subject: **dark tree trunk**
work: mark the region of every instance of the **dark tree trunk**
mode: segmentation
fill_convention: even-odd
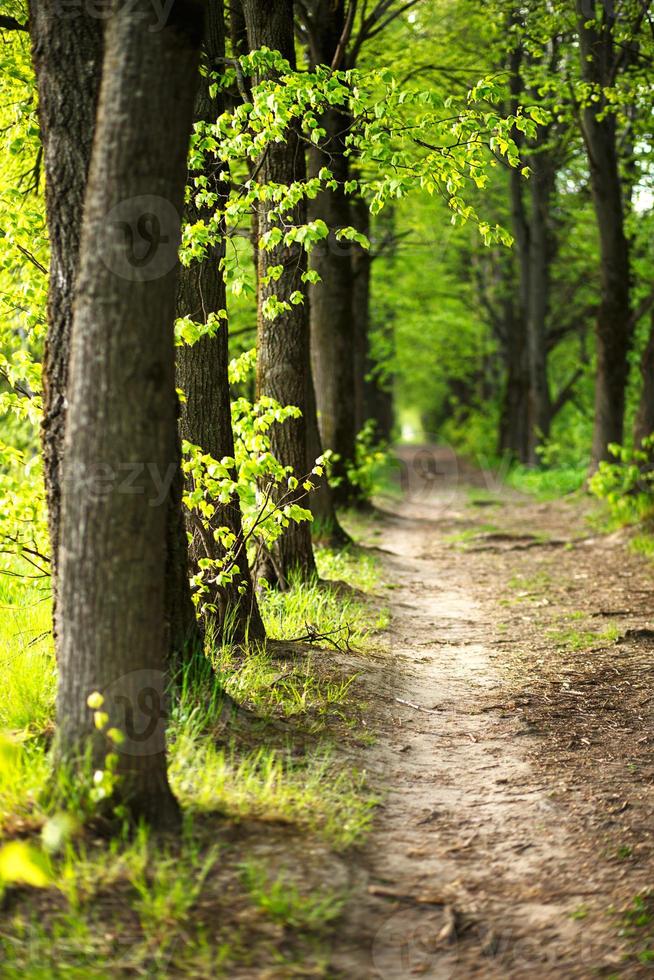
[[[651,312],[651,327],[647,343],[642,355],[640,365],[642,380],[642,391],[634,426],[634,443],[637,448],[641,446],[642,440],[654,433],[654,308]]]
[[[165,594],[165,610],[166,644],[169,654],[169,668],[174,671],[184,658],[191,656],[203,649],[203,639],[191,595],[189,576],[189,554],[182,500],[184,481],[181,465],[181,441],[178,429],[175,441],[175,473],[170,485],[167,513],[167,540]],[[176,397],[177,416],[179,414],[179,403]]]
[[[345,476],[348,461],[354,460],[356,439],[355,356],[353,341],[353,295],[354,283],[352,261],[353,248],[350,242],[338,242],[335,230],[353,224],[350,202],[343,189],[349,175],[348,159],[345,155],[345,135],[352,121],[342,111],[332,108],[323,113],[319,122],[326,134],[319,147],[313,145],[309,152],[309,172],[314,178],[324,166],[329,169],[338,183],[337,189],[324,189],[309,205],[310,220],[322,219],[329,228],[329,237],[313,250],[310,259],[311,268],[320,274],[321,281],[310,287],[311,307],[312,362],[320,430],[324,447],[338,454],[333,475],[341,480],[333,491],[337,505],[350,503],[355,496]],[[312,8],[309,51],[311,63],[331,65],[339,50],[345,24],[345,5],[343,0],[316,0]]]
[[[203,337],[193,345],[179,347],[177,357],[178,385],[186,395],[181,418],[181,436],[219,461],[234,454],[228,375],[229,354],[227,325],[224,321],[217,331]],[[237,556],[237,575],[228,586],[212,585],[204,601],[206,609],[205,621],[214,623],[221,636],[229,626],[229,639],[239,643],[246,638],[264,639],[265,633],[250,575],[246,550],[242,547]],[[177,308],[178,316],[189,316],[196,322],[206,323],[210,315],[226,309],[226,290],[220,264],[225,252],[225,241],[222,237],[219,242],[209,247],[204,259],[180,270]],[[225,32],[222,0],[211,0],[208,7],[205,46],[207,69],[221,72],[225,53]],[[197,562],[204,558],[217,559],[224,557],[224,550],[211,533],[201,526],[196,515],[188,514],[188,525],[192,538],[190,556],[197,569]],[[220,89],[213,98],[210,91],[211,79],[204,75],[201,80],[196,102],[196,121],[215,122],[224,110],[224,100]],[[216,509],[210,529],[227,527],[238,539],[242,538],[242,518],[239,498],[235,495],[226,505],[214,500]],[[229,190],[218,179],[224,163],[216,161],[204,175],[208,180],[207,189],[224,198]],[[211,209],[199,210],[192,202],[187,204],[185,218],[190,223],[211,220]]]
[[[307,457],[306,421],[309,326],[306,305],[289,303],[294,290],[307,294],[302,275],[306,268],[304,253],[296,247],[290,248],[282,243],[269,251],[258,249],[258,302],[257,397],[270,396],[283,405],[293,405],[301,410],[302,416],[272,427],[270,431],[272,452],[279,461],[290,467],[299,480],[306,475]],[[265,46],[280,53],[295,66],[293,0],[245,0],[243,6],[251,51]],[[316,572],[309,522],[291,523],[259,568],[261,574],[283,586],[294,569],[307,578]],[[263,155],[257,173],[257,180],[264,185],[270,182],[287,185],[305,178],[304,154],[297,133],[290,128],[284,142],[270,144]],[[263,304],[271,294],[291,307],[271,322],[263,316]],[[258,215],[258,233],[263,235],[274,227],[270,205],[262,205]],[[280,265],[285,269],[279,281],[264,282],[268,267]],[[293,224],[304,224],[306,208],[299,204],[292,215]],[[308,506],[304,491],[300,488],[295,498],[302,506]]]
[[[50,266],[48,296],[48,324],[43,363],[43,417],[41,433],[50,540],[53,597],[56,605],[61,501],[61,465],[64,439],[73,299],[79,252],[85,190],[91,154],[102,61],[102,20],[92,15],[83,3],[63,15],[57,0],[31,0],[29,20],[38,93],[38,110],[46,186],[46,209],[50,248]]]
[[[331,110],[322,115],[320,123],[328,133],[321,148],[312,147],[309,154],[310,176],[314,177],[327,165],[340,185],[337,190],[323,189],[309,205],[310,220],[322,219],[329,228],[329,237],[316,246],[310,255],[310,266],[320,275],[320,282],[310,287],[312,364],[316,391],[319,424],[324,447],[338,454],[333,475],[341,480],[334,490],[337,505],[351,502],[352,490],[345,475],[347,463],[354,459],[356,434],[355,407],[355,380],[353,330],[353,295],[352,242],[336,240],[335,230],[353,224],[350,204],[343,190],[343,184],[348,178],[347,159],[343,156],[344,145],[341,133],[349,121],[339,112]]]
[[[351,543],[351,539],[340,524],[334,505],[333,494],[325,471],[322,476],[313,475],[312,480],[315,487],[310,496],[309,503],[313,516],[313,539],[328,547],[339,549]],[[310,359],[310,351],[307,351],[308,359],[306,374],[306,427],[307,449],[307,472],[313,468],[317,459],[324,453],[317,418],[316,398]]]
[[[176,472],[176,411],[173,333],[180,224],[203,17],[201,5],[193,0],[176,0],[164,25],[155,30],[153,9],[148,0],[139,0],[118,8],[108,21],[97,127],[85,203],[79,275],[72,331],[62,510],[59,605],[60,665],[57,705],[59,759],[72,763],[88,748],[95,765],[102,769],[109,742],[96,728],[86,698],[98,690],[111,725],[122,732],[125,740],[117,747],[119,782],[113,795],[128,807],[131,815],[165,827],[178,824],[178,809],[167,782],[165,747],[164,665],[167,652],[165,629],[165,576],[168,488]]]
[[[58,550],[60,527],[61,487],[72,317],[86,185],[91,154],[102,65],[103,20],[91,14],[83,4],[61,16],[61,7],[46,0],[33,0],[30,6],[30,28],[39,99],[39,117],[46,183],[46,209],[51,257],[48,290],[48,323],[43,366],[43,401],[42,443],[51,553],[51,578],[54,603],[55,643],[57,647],[56,609],[58,590]],[[166,624],[172,653],[197,641],[197,627],[188,581],[186,536],[181,516],[181,474],[171,483],[166,584]]]
[[[601,295],[596,324],[597,368],[595,398],[595,418],[592,453],[592,467],[609,458],[608,444],[622,442],[629,352],[634,332],[630,307],[630,270],[629,243],[625,232],[623,197],[618,160],[616,117],[609,109],[602,87],[612,84],[615,53],[613,39],[614,14],[603,8],[601,25],[589,22],[594,15],[595,3],[588,0],[577,0],[579,43],[583,76],[585,81],[600,88],[600,98],[583,109],[582,130],[589,163],[590,181],[599,234]]]
[[[352,312],[354,371],[354,407],[356,432],[360,432],[367,420],[374,417],[374,398],[373,383],[369,378],[369,373],[372,368],[369,339],[370,311],[371,259],[370,251],[358,245],[353,249],[352,262],[353,285],[352,302]],[[369,209],[361,198],[357,198],[353,202],[352,209],[353,225],[368,238],[370,231]]]
[[[529,455],[529,431],[528,416],[529,382],[526,346],[526,334],[524,320],[513,303],[507,301],[502,325],[503,333],[504,359],[506,378],[500,417],[500,431],[499,446],[500,452],[522,462],[528,461]]]
[[[531,369],[536,356],[536,348],[529,335],[529,318],[531,310],[531,229],[524,198],[524,179],[518,169],[512,168],[509,174],[509,185],[511,218],[517,258],[518,282],[517,304],[510,304],[505,330],[507,350],[507,382],[501,427],[503,448],[521,462],[527,464],[534,463],[534,449],[535,440],[532,433],[534,403],[531,382]],[[523,85],[520,71],[523,51],[517,46],[511,53],[509,63],[510,72],[511,110],[515,112],[523,95]],[[518,148],[524,144],[518,132],[515,136]],[[516,412],[525,412],[524,416]]]
[[[552,249],[550,229],[550,203],[554,188],[555,173],[548,153],[542,149],[542,141],[532,159],[532,175],[529,181],[531,204],[529,220],[529,254],[527,322],[527,340],[529,375],[529,435],[528,458],[531,465],[538,461],[537,447],[549,434],[552,410],[547,367],[547,320],[549,308],[550,268]]]

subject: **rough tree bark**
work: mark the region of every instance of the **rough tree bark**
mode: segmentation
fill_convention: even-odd
[[[548,437],[552,418],[552,408],[547,365],[547,322],[549,310],[550,282],[550,271],[553,246],[550,230],[550,206],[555,187],[555,172],[550,154],[542,147],[547,135],[543,133],[538,138],[531,159],[532,174],[529,181],[531,204],[529,220],[529,291],[527,309],[527,345],[529,372],[529,433],[528,462],[532,465],[538,462],[537,449],[541,442]]]
[[[641,358],[640,367],[642,382],[642,389],[641,396],[634,425],[634,443],[636,447],[640,447],[642,440],[654,433],[654,309],[650,312],[651,326],[647,342]]]
[[[46,186],[46,209],[51,257],[48,290],[48,324],[43,365],[43,403],[42,441],[51,556],[51,580],[55,611],[55,644],[58,648],[56,621],[62,471],[70,350],[70,339],[84,202],[102,68],[103,20],[82,4],[63,13],[59,4],[48,0],[31,0],[29,24],[39,99],[38,109]],[[168,514],[168,545],[166,567],[166,621],[171,654],[198,640],[197,625],[189,588],[186,537],[181,515],[181,472],[171,484]]]
[[[38,89],[38,110],[45,176],[46,210],[50,248],[48,303],[48,324],[43,363],[43,402],[42,441],[45,485],[48,513],[53,596],[56,604],[61,502],[61,466],[64,438],[73,299],[78,262],[85,189],[91,154],[102,62],[102,20],[91,15],[84,4],[73,7],[63,16],[58,0],[31,0],[29,14],[32,54]]]
[[[99,690],[110,725],[122,731],[125,741],[117,748],[119,781],[114,794],[137,817],[163,827],[178,824],[178,808],[167,783],[163,686],[165,655],[165,574],[168,486],[176,471],[176,411],[173,332],[181,213],[203,21],[202,5],[194,0],[175,0],[165,23],[156,29],[150,0],[136,0],[128,5],[117,5],[108,22],[96,132],[86,198],[72,335],[62,501],[59,604],[60,666],[57,702],[58,758],[73,765],[86,749],[100,768],[108,748],[106,737],[95,728],[86,698]]]
[[[393,398],[390,386],[384,387],[375,371],[378,366],[371,352],[370,335],[370,305],[372,273],[375,253],[357,244],[353,246],[352,262],[353,284],[352,309],[355,391],[355,429],[357,433],[370,418],[375,422],[378,439],[390,442],[394,421]],[[351,203],[352,222],[355,228],[369,238],[370,234],[370,212],[364,200],[355,196]],[[385,257],[392,259],[396,251],[393,208],[389,205],[383,219],[387,228],[388,245],[384,250]],[[393,326],[389,316],[389,322],[385,324],[392,345]]]
[[[314,178],[324,166],[329,168],[338,184],[336,190],[324,189],[309,204],[310,220],[322,219],[329,228],[329,236],[314,249],[310,258],[310,266],[319,273],[321,281],[310,287],[312,364],[316,392],[319,424],[323,446],[337,453],[339,458],[334,467],[334,476],[341,479],[334,491],[336,504],[349,504],[352,498],[352,490],[345,476],[347,462],[354,459],[356,434],[355,411],[355,363],[352,339],[353,313],[353,292],[352,243],[339,243],[334,231],[352,224],[350,202],[343,189],[350,171],[345,153],[345,136],[351,120],[341,111],[333,107],[322,114],[320,122],[326,133],[319,147],[311,146],[309,153],[309,174]],[[345,26],[345,0],[315,0],[312,6],[309,52],[311,64],[332,64],[339,50]]]
[[[307,292],[301,277],[307,266],[303,251],[280,244],[269,251],[258,249],[257,396],[271,396],[283,405],[293,405],[301,409],[302,417],[271,427],[272,453],[285,465],[290,466],[298,479],[306,474],[307,456],[306,420],[309,331],[307,308],[304,304],[291,304],[290,297],[294,291]],[[293,0],[243,0],[250,51],[266,46],[281,53],[291,65],[295,66]],[[292,523],[260,565],[258,572],[283,587],[294,568],[307,578],[316,572],[309,523]],[[256,179],[261,183],[289,184],[305,177],[304,154],[296,132],[290,128],[284,141],[270,144],[261,158]],[[270,295],[289,303],[291,309],[270,322],[263,315],[263,305]],[[261,205],[258,216],[258,231],[261,236],[274,227],[270,205]],[[279,281],[264,282],[268,267],[281,265],[285,268]],[[293,224],[304,224],[305,206],[299,204],[292,215]],[[297,500],[306,507],[304,493],[300,489]]]
[[[367,420],[374,417],[374,410],[372,384],[367,378],[371,367],[369,336],[371,268],[372,258],[369,250],[358,245],[353,249],[352,262],[353,287],[352,306],[354,376],[354,401],[355,431],[359,432]],[[352,209],[353,225],[368,238],[370,230],[369,209],[361,198],[353,200]]]
[[[218,460],[234,456],[234,442],[231,419],[228,373],[229,356],[227,323],[223,321],[217,332],[203,337],[193,345],[179,348],[177,356],[178,385],[186,395],[180,425],[182,437]],[[244,548],[237,559],[238,573],[231,585],[221,587],[211,586],[205,601],[213,611],[205,616],[207,623],[212,622],[221,636],[228,624],[230,639],[238,643],[247,637],[263,640],[265,632],[250,576],[247,554]],[[210,315],[226,309],[226,290],[220,264],[225,252],[225,242],[223,238],[209,248],[204,259],[180,270],[178,293],[178,316],[190,316],[194,321],[206,323]],[[209,0],[204,46],[208,71],[222,71],[225,54],[225,26],[222,0]],[[196,101],[196,121],[215,122],[224,110],[224,98],[220,89],[213,98],[210,91],[211,79],[206,75],[201,79]],[[205,557],[217,559],[224,555],[224,550],[211,534],[198,527],[193,516],[189,515],[188,527],[192,535],[190,558],[195,563]],[[227,527],[238,539],[242,534],[242,518],[239,498],[235,496],[228,504],[215,503],[216,510],[212,523],[213,528]],[[222,200],[229,191],[218,179],[224,165],[216,160],[204,175],[208,181],[207,189],[217,193]],[[192,201],[187,204],[185,218],[190,224],[211,218],[211,209],[199,209]]]
[[[547,369],[547,319],[549,300],[549,272],[551,253],[549,226],[549,206],[554,187],[554,174],[549,154],[542,148],[545,137],[541,130],[533,145],[532,172],[528,187],[518,168],[512,168],[509,177],[512,225],[516,244],[519,290],[518,316],[512,314],[505,330],[509,353],[505,431],[509,436],[509,448],[524,464],[533,465],[538,461],[537,448],[543,437],[548,436],[551,414],[551,408]],[[509,56],[511,108],[514,113],[526,95],[521,72],[523,49],[517,44]],[[520,409],[525,371],[527,384],[527,413],[526,428],[511,415]],[[525,146],[525,140],[516,132],[515,137],[519,149]],[[526,205],[525,196],[528,192],[531,206]]]
[[[604,4],[600,21],[595,20],[596,3],[592,0],[577,0],[579,47],[583,79],[597,89],[599,100],[588,105],[582,110],[582,132],[589,163],[591,189],[599,234],[601,295],[596,324],[597,367],[595,397],[595,416],[592,455],[592,467],[609,458],[608,444],[622,442],[629,351],[634,333],[630,307],[630,261],[628,237],[625,232],[623,195],[618,162],[616,114],[608,110],[604,87],[614,82],[615,52],[613,36],[615,12]]]
[[[502,335],[503,356],[506,372],[506,378],[500,417],[499,451],[524,463],[529,459],[529,428],[528,419],[529,379],[527,361],[525,322],[520,310],[514,303],[507,299],[503,305],[504,312],[501,325]]]

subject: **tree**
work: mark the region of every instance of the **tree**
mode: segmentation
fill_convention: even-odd
[[[337,504],[346,504],[353,494],[346,477],[347,464],[354,459],[356,431],[354,349],[352,332],[353,292],[352,245],[347,241],[340,243],[336,235],[338,229],[352,225],[350,205],[344,189],[350,171],[346,154],[346,137],[352,121],[344,108],[333,106],[321,114],[320,123],[325,135],[318,146],[312,146],[309,153],[309,175],[316,176],[326,165],[336,181],[334,189],[323,189],[310,204],[309,215],[312,220],[323,220],[329,229],[329,236],[312,251],[310,263],[321,279],[310,290],[311,312],[311,348],[320,428],[323,445],[338,454],[334,475],[340,480],[334,492]],[[339,45],[344,35],[346,13],[344,0],[335,3],[319,0],[311,7],[311,17],[306,19],[311,62],[313,66],[326,64],[341,67],[344,51]]]
[[[102,20],[92,15],[84,4],[74,7],[63,17],[58,4],[40,0],[31,0],[29,18],[33,58],[38,88],[38,108],[46,187],[46,209],[50,246],[50,266],[48,300],[48,325],[43,364],[43,405],[42,442],[50,540],[51,572],[55,605],[57,600],[58,551],[61,513],[61,468],[66,418],[68,378],[73,301],[79,254],[84,197],[93,139],[102,60]]]
[[[218,329],[210,323],[226,310],[226,289],[220,265],[225,253],[224,226],[219,237],[210,243],[201,259],[181,268],[178,296],[178,315],[199,323],[204,333],[192,344],[183,344],[178,350],[177,362],[178,382],[185,395],[181,418],[181,432],[183,438],[217,460],[234,457],[234,440],[231,421],[228,370],[229,355],[227,321],[218,317]],[[207,610],[206,620],[215,622],[220,633],[229,622],[231,640],[242,641],[247,635],[253,639],[264,639],[265,633],[250,575],[246,548],[240,548],[237,559],[237,573],[228,584],[211,586],[202,603]],[[222,0],[211,0],[208,6],[205,48],[207,70],[201,80],[196,101],[196,122],[213,124],[224,110],[224,100],[220,86],[213,95],[211,73],[222,71],[225,54],[225,26]],[[203,559],[218,560],[226,553],[212,531],[225,527],[239,540],[242,536],[242,518],[239,499],[234,493],[228,503],[214,502],[215,511],[208,528],[203,527],[197,514],[188,513],[188,526],[192,537],[191,558],[195,565]],[[192,179],[201,178],[204,190],[222,200],[228,191],[221,180],[222,163],[215,159],[200,173],[191,173]],[[197,206],[192,193],[186,208],[185,219],[191,225],[210,222],[211,208]]]
[[[193,0],[175,0],[164,25],[156,25],[149,0],[138,1],[115,9],[108,22],[95,138],[84,210],[80,265],[72,330],[61,527],[60,594],[57,612],[60,646],[57,708],[59,761],[74,765],[88,747],[96,768],[104,769],[108,738],[116,729],[118,783],[113,792],[135,817],[163,826],[176,824],[179,814],[166,777],[163,671],[167,650],[164,621],[168,483],[177,468],[174,360],[174,320],[180,219],[203,19],[201,5]],[[86,702],[91,695],[103,699],[104,717],[94,719]]]
[[[608,444],[622,442],[629,351],[633,335],[630,299],[630,249],[625,227],[623,194],[619,166],[617,121],[606,90],[615,84],[617,74],[624,65],[623,50],[616,47],[613,34],[616,15],[611,4],[600,4],[600,14],[595,0],[577,0],[578,32],[582,77],[589,88],[581,113],[581,128],[588,159],[590,181],[599,234],[601,295],[596,324],[597,360],[592,465],[609,458]]]
[[[29,22],[33,60],[38,88],[38,109],[46,188],[46,211],[50,248],[50,264],[48,288],[48,326],[43,363],[43,405],[42,442],[50,544],[50,572],[55,611],[54,618],[56,643],[56,608],[58,593],[58,553],[61,513],[61,490],[65,426],[67,413],[70,340],[85,194],[92,147],[102,66],[103,21],[84,5],[72,8],[64,17],[56,4],[32,0]],[[171,481],[168,512],[168,544],[166,564],[166,626],[171,654],[197,641],[197,623],[190,595],[186,538],[181,515],[181,472]]]
[[[302,247],[285,245],[280,234],[278,243],[267,249],[258,248],[257,379],[257,397],[270,397],[282,405],[291,405],[300,409],[301,416],[274,425],[271,431],[271,451],[282,464],[289,467],[300,482],[307,472],[307,443],[306,424],[309,330],[303,274],[306,270],[306,258]],[[295,68],[293,9],[292,0],[274,0],[270,4],[259,0],[243,0],[250,51],[265,47],[278,52]],[[307,577],[316,573],[309,525],[306,521],[292,522],[259,567],[259,573],[283,586],[294,568]],[[290,185],[305,178],[304,152],[296,128],[290,126],[283,141],[270,142],[261,157],[256,178],[259,184]],[[261,203],[258,213],[258,233],[261,239],[280,230],[274,220],[274,204],[269,200]],[[304,223],[305,207],[302,199],[292,210],[290,223],[296,226]],[[276,281],[267,273],[270,267],[283,267],[281,277]],[[306,494],[300,485],[289,505],[302,501]]]
[[[517,146],[523,153],[523,162],[529,162],[531,174],[527,183],[517,168],[512,168],[509,179],[512,219],[519,277],[519,320],[512,322],[505,333],[515,346],[510,355],[512,361],[525,358],[528,383],[526,444],[519,446],[518,459],[533,466],[537,461],[537,449],[541,441],[549,435],[552,408],[547,367],[547,331],[550,296],[550,269],[555,247],[552,233],[551,204],[555,189],[557,169],[552,143],[551,125],[542,123],[534,140],[523,140],[520,133],[515,134]],[[529,94],[521,71],[530,67],[522,44],[518,39],[509,57],[512,112],[516,113]],[[553,38],[547,63],[549,73],[555,71],[557,43]],[[520,405],[512,406],[511,413],[520,412]],[[524,329],[524,342],[521,335]]]

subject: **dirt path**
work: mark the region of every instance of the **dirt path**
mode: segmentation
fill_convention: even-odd
[[[385,500],[370,543],[379,544],[392,607],[391,649],[368,669],[364,684],[378,732],[377,743],[356,759],[385,794],[372,836],[354,873],[358,898],[350,906],[334,956],[333,970],[348,977],[406,978],[650,976],[642,951],[654,947],[647,899],[641,915],[632,902],[652,881],[654,638],[647,633],[654,596],[654,579],[650,564],[628,551],[624,541],[593,535],[579,502],[538,503],[504,489],[489,496],[481,473],[465,472],[444,451],[436,452],[436,480],[413,479],[425,467],[407,450],[403,458],[406,495],[400,503]]]

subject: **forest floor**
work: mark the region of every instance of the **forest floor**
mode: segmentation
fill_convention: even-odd
[[[333,941],[332,970],[346,977],[409,978],[650,976],[654,959],[654,899],[647,894],[654,881],[654,565],[628,548],[628,532],[606,535],[593,530],[593,505],[586,496],[542,502],[499,485],[441,450],[401,451],[404,497],[379,499],[374,522],[364,525],[364,543],[378,548],[391,600],[390,648],[366,659],[364,681],[368,727],[377,734],[373,747],[345,749],[383,799],[370,835],[349,868],[352,897]]]
[[[273,980],[318,977],[342,980],[646,977],[654,968],[654,563],[633,550],[634,531],[605,532],[600,505],[581,493],[547,502],[510,489],[498,477],[464,464],[446,450],[415,447],[398,451],[399,487],[377,498],[370,514],[346,516],[347,527],[361,546],[339,555],[321,551],[321,574],[342,584],[309,586],[265,597],[269,635],[280,637],[265,650],[223,651],[216,663],[223,685],[248,710],[234,719],[214,702],[214,679],[182,696],[171,718],[170,777],[186,812],[183,838],[160,843],[143,835],[112,840],[100,822],[80,823],[65,850],[53,857],[54,877],[48,888],[10,887],[0,897],[0,977],[10,980],[125,977]],[[5,725],[30,749],[22,779],[9,794],[2,833],[36,841],[44,820],[35,789],[47,771],[48,732],[52,729],[53,654],[33,642],[21,650],[21,631],[42,632],[41,619],[20,625],[2,682],[16,704]],[[351,650],[286,639],[304,634],[307,622],[338,633],[353,626]]]

